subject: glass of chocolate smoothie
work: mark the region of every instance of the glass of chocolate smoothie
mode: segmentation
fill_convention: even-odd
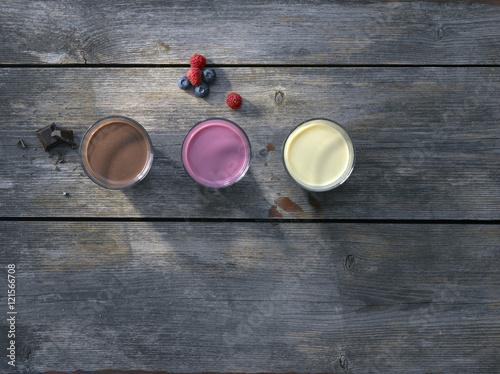
[[[137,122],[129,118],[121,116],[111,116],[99,120],[88,129],[84,135],[80,144],[80,151],[82,166],[89,178],[97,184],[108,189],[122,189],[133,186],[145,178],[151,167],[153,159],[152,143],[145,129]]]

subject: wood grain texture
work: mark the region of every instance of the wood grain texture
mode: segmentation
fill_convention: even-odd
[[[0,217],[90,217],[259,218],[277,217],[292,218],[387,219],[499,219],[500,193],[500,109],[497,98],[500,91],[500,68],[217,68],[219,77],[208,98],[204,101],[177,88],[177,79],[186,72],[186,68],[75,68],[0,68]],[[74,130],[78,140],[94,121],[112,114],[126,115],[139,121],[149,132],[153,140],[155,157],[151,173],[137,187],[124,191],[109,191],[95,185],[82,173],[77,149],[58,147],[49,159],[35,137],[35,130],[55,121],[59,125]],[[281,158],[282,144],[289,132],[299,123],[314,117],[330,118],[345,126],[351,135],[357,151],[356,167],[350,179],[339,188],[325,193],[307,193],[296,185],[285,172]],[[249,173],[237,184],[227,189],[215,190],[199,187],[183,170],[180,157],[181,144],[186,133],[196,123],[209,117],[225,117],[243,126],[252,143],[253,157]],[[243,106],[235,112],[225,105],[225,96],[232,91],[238,91],[244,98]],[[22,138],[28,147],[21,150],[15,145]],[[59,151],[63,154],[64,163],[54,164]],[[282,99],[279,104],[275,101],[278,92]]]
[[[4,244],[0,249],[2,285],[6,285],[6,264],[16,263],[18,368],[11,373],[115,369],[164,370],[174,372],[304,372],[390,373],[455,372],[493,373],[500,371],[500,281],[498,266],[500,225],[317,224],[282,223],[276,226],[266,223],[226,223],[14,222],[1,222],[0,229]],[[342,354],[347,362],[346,371],[339,365]],[[4,336],[6,326],[2,322],[0,333]],[[3,292],[0,301],[5,306]]]
[[[370,1],[280,1],[279,5],[266,1],[245,2],[223,1],[210,2],[176,1],[155,2],[149,1],[122,2],[118,1],[59,1],[29,2],[18,0],[3,2],[0,14],[0,63],[19,64],[115,64],[187,64],[191,53],[204,53],[214,64],[498,64],[500,60],[500,7],[497,1],[466,2],[458,1]]]

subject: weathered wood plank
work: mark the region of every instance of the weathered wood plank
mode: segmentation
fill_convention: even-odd
[[[364,2],[324,1],[236,2],[228,0],[213,2],[174,1],[166,2],[138,1],[134,2],[61,0],[37,2],[3,1],[0,16],[0,63],[23,64],[60,64],[71,63],[92,64],[107,63],[134,64],[185,64],[193,52],[203,53],[215,64],[479,64],[498,64],[500,60],[500,8],[495,0],[474,2],[392,1]]]
[[[182,68],[150,69],[0,69],[0,189],[0,216],[171,217],[267,218],[281,215],[286,218],[427,219],[499,219],[500,108],[497,100],[500,90],[500,68],[218,68],[219,79],[206,101],[177,88],[177,78],[186,72]],[[35,130],[54,121],[73,130],[78,137],[97,119],[112,114],[122,114],[136,119],[146,127],[153,139],[155,158],[150,175],[138,186],[124,192],[108,191],[93,184],[82,172],[77,151],[61,147],[65,161],[55,170],[56,155],[49,159],[35,136]],[[351,178],[338,189],[325,193],[307,193],[293,183],[284,170],[281,159],[282,144],[288,133],[300,122],[313,117],[330,118],[344,125],[350,133],[357,149],[357,162]],[[181,166],[180,149],[185,133],[196,123],[209,117],[224,117],[233,120],[245,129],[251,141],[254,155],[249,173],[235,186],[222,190],[203,189],[190,179]],[[225,105],[225,96],[232,91],[238,91],[244,98],[244,105],[235,112]],[[282,92],[284,99],[279,106],[275,100],[275,92]],[[21,137],[28,146],[21,150],[15,145]]]
[[[0,248],[2,285],[6,285],[6,264],[16,264],[18,368],[11,373],[113,369],[164,370],[174,372],[308,372],[389,373],[456,372],[492,373],[500,371],[499,275],[498,266],[500,225],[308,224],[284,223],[274,226],[269,223],[219,223],[1,222],[0,229],[3,244]],[[343,355],[349,367],[344,371],[338,359]],[[3,292],[0,301],[5,306],[5,296]],[[5,322],[0,332],[4,336]]]

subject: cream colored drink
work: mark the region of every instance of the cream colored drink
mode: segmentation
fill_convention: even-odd
[[[354,149],[350,137],[342,127],[331,121],[324,119],[313,119],[300,125],[291,132],[284,145],[283,156],[286,169],[294,180],[305,189],[316,191],[325,191],[336,187],[345,181],[351,173],[354,165]]]

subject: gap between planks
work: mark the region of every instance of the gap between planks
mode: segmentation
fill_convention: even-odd
[[[61,217],[0,217],[0,222],[37,222],[41,221],[62,222],[206,222],[251,223],[271,223],[275,224],[284,223],[308,223],[315,224],[320,223],[343,224],[401,224],[405,225],[424,224],[459,225],[500,225],[500,220],[446,219],[427,220],[419,219],[397,220],[399,219],[298,219],[246,218],[202,218],[148,217],[79,217],[63,216]]]
[[[313,64],[223,64],[207,64],[207,67],[214,68],[483,68],[499,68],[500,64]],[[190,64],[115,64],[111,63],[95,64],[69,63],[71,64],[22,64],[8,63],[6,64],[0,64],[0,68],[59,68],[63,69],[68,68],[148,68],[190,68]]]

